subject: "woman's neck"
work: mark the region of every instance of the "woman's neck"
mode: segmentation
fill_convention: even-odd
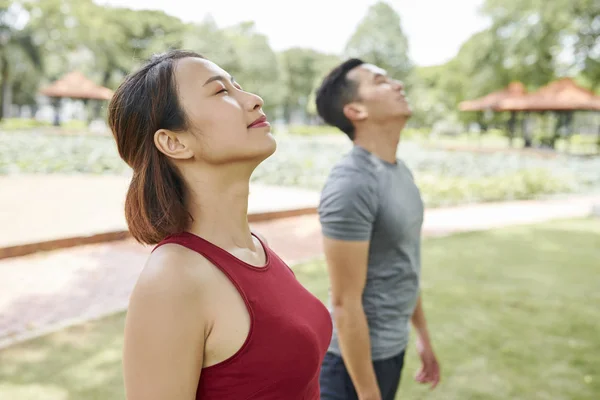
[[[255,251],[255,247],[247,217],[248,211],[249,187],[250,174],[224,174],[223,167],[219,167],[222,173],[198,173],[194,177],[186,179],[189,192],[187,201],[188,209],[193,219],[189,226],[188,231],[202,237],[214,244],[225,249],[238,248],[246,248]]]

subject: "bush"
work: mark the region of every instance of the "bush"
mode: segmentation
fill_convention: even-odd
[[[0,175],[13,173],[123,173],[130,168],[119,158],[114,141],[111,137],[55,135],[21,132],[0,133]]]
[[[5,131],[10,131],[29,130],[37,128],[51,127],[53,125],[47,121],[42,121],[30,118],[9,118],[3,119],[0,123],[0,130]],[[87,125],[86,121],[75,120],[71,120],[62,123],[60,127],[62,129],[86,129]]]
[[[399,156],[412,169],[427,206],[455,205],[472,202],[529,199],[561,193],[583,193],[600,189],[600,158],[559,157],[550,159],[531,157],[514,153],[497,153],[483,154],[425,149],[414,142],[407,142],[400,144]],[[19,173],[82,173],[123,174],[129,172],[129,168],[119,157],[112,136],[86,136],[50,135],[22,132],[18,133],[0,133],[0,174]],[[289,186],[297,186],[313,190],[320,190],[333,166],[353,145],[349,140],[326,140],[313,136],[282,136],[277,139],[278,149],[275,154],[260,165],[252,176],[252,181],[267,184]]]
[[[309,136],[318,135],[346,135],[342,131],[335,127],[327,125],[291,125],[287,127],[288,133],[295,135]],[[402,132],[402,138],[405,139],[417,137],[426,137],[429,133],[429,129],[419,128],[405,128]]]
[[[465,203],[533,199],[545,195],[573,192],[576,188],[574,177],[568,175],[562,176],[557,176],[545,169],[530,169],[497,176],[473,179],[457,177],[449,177],[424,174],[417,177],[417,182],[422,194],[425,203],[429,206],[436,206],[453,205]]]
[[[34,119],[20,118],[4,118],[0,123],[0,129],[5,131],[24,130],[48,126],[52,125],[45,121],[39,121]]]
[[[327,125],[290,125],[287,129],[289,134],[300,135],[322,135],[339,134],[344,135],[344,133],[340,130],[338,128]]]

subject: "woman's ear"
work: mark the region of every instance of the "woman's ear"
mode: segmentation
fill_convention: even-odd
[[[194,156],[190,147],[185,144],[180,138],[180,134],[176,134],[170,130],[160,129],[154,133],[154,142],[159,151],[171,158],[176,159],[188,159]]]

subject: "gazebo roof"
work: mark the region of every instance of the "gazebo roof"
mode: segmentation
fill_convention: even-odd
[[[67,74],[60,79],[54,82],[50,85],[40,90],[41,94],[51,97],[58,97],[80,99],[86,99],[109,100],[112,96],[113,92],[109,89],[98,85],[86,77],[80,71],[74,71]]]
[[[462,111],[473,111],[496,110],[499,103],[505,100],[520,98],[526,94],[526,90],[524,86],[521,82],[511,82],[505,89],[491,93],[487,95],[477,99],[464,101],[459,104],[459,109]]]
[[[498,106],[498,111],[565,111],[588,110],[596,110],[600,111],[600,96],[596,96],[593,92],[577,85],[571,78],[563,78],[552,82],[535,92],[522,97],[502,100]]]

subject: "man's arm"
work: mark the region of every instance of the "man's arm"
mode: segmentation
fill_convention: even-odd
[[[419,295],[416,306],[412,316],[411,321],[417,332],[417,349],[422,361],[422,368],[418,371],[415,379],[421,383],[431,383],[432,389],[436,387],[440,379],[440,367],[432,347],[422,303],[421,295]]]
[[[339,344],[343,360],[360,400],[380,400],[381,396],[372,362],[369,329],[362,303],[362,298],[367,278],[367,274],[370,240],[379,205],[376,181],[354,173],[337,171],[332,173],[332,177],[323,190],[319,210],[320,221],[324,238],[324,248],[331,285],[331,299]]]
[[[424,345],[431,347],[431,344],[428,330],[424,312],[422,305],[421,295],[419,294],[415,308],[412,316],[411,321],[414,327],[417,332],[419,341]]]
[[[371,353],[368,324],[362,305],[362,296],[366,281],[367,272],[369,241],[352,241],[338,240],[325,237],[324,242],[324,247],[331,284],[331,290],[333,314],[338,333],[338,338],[344,362],[354,385],[360,400],[380,400],[381,396],[371,359]]]

